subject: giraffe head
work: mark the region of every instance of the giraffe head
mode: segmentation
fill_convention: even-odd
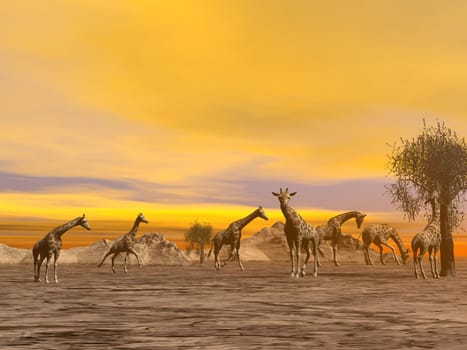
[[[268,217],[266,215],[262,206],[259,206],[257,210],[256,210],[258,214],[259,217],[265,220],[268,220]]]
[[[408,260],[410,257],[410,250],[408,249],[404,249],[406,250],[402,252],[401,256],[404,264],[406,264]]]
[[[80,225],[86,229],[88,230],[92,230],[91,229],[86,218],[85,219],[85,215],[84,213],[82,217],[81,217],[79,221],[79,225]]]
[[[278,193],[272,192],[273,195],[278,197],[279,201],[281,205],[287,206],[290,199],[290,198],[296,194],[296,192],[290,193],[288,193],[288,188],[286,188],[284,192],[281,187],[280,189],[280,193]]]
[[[430,192],[426,201],[425,200],[425,204],[431,203],[432,205],[437,203],[439,199],[439,195],[437,190],[434,190]]]
[[[136,220],[138,223],[142,222],[147,224],[148,222],[145,217],[144,217],[142,213],[139,213]]]
[[[356,220],[357,228],[360,228],[362,223],[363,223],[364,219],[366,216],[366,214],[358,213],[356,217]]]

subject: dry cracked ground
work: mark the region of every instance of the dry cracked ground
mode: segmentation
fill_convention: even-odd
[[[246,262],[246,271],[240,272],[235,263],[229,264],[219,273],[214,270],[212,264],[174,267],[160,266],[144,266],[141,270],[132,265],[128,274],[121,273],[112,274],[108,265],[100,269],[90,265],[59,265],[59,284],[33,283],[32,265],[0,265],[0,349],[286,349],[308,348],[331,349],[467,349],[467,260],[457,260],[458,277],[454,278],[414,280],[411,264],[400,266],[393,264],[369,266],[352,262],[338,267],[326,262],[320,269],[318,278],[293,279],[289,275],[289,265],[284,262]]]

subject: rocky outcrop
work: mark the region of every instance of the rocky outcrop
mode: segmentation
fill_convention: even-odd
[[[165,239],[163,235],[159,233],[150,233],[137,238],[137,243],[134,250],[138,254],[143,265],[188,265],[192,263],[190,259],[173,243]],[[111,246],[113,241],[109,240],[103,240],[85,247],[78,247],[67,249],[62,249],[59,264],[98,264]],[[32,263],[32,254],[30,250],[25,249],[13,248],[0,244],[0,264],[11,264]],[[122,264],[125,254],[120,254],[116,260],[116,264]],[[130,256],[129,265],[136,264],[136,257]],[[105,264],[110,264],[111,260],[109,255]]]
[[[33,262],[32,255],[32,251],[28,249],[16,248],[10,247],[6,245],[0,243],[0,264],[14,264],[31,263]]]

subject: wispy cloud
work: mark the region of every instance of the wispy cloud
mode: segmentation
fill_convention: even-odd
[[[67,187],[73,187],[80,186],[83,188],[99,187],[111,189],[127,190],[133,187],[130,181],[122,181],[93,178],[79,177],[65,177],[43,176],[33,176],[10,173],[0,172],[0,192],[17,192],[40,193],[46,193],[44,192],[54,193],[61,192],[67,189]]]
[[[321,185],[311,185],[288,180],[281,181],[237,179],[223,180],[208,177],[189,179],[188,184],[163,184],[132,179],[114,180],[100,178],[74,177],[34,176],[0,172],[0,192],[15,192],[57,194],[71,194],[75,192],[92,194],[94,192],[96,197],[100,196],[102,192],[111,191],[116,198],[138,202],[170,204],[188,204],[205,203],[214,204],[218,203],[232,205],[277,207],[277,199],[271,195],[272,190],[277,192],[280,187],[299,192],[292,202],[298,207],[317,208],[333,210],[356,210],[389,211],[393,209],[390,205],[388,198],[384,196],[384,185],[388,182],[383,179],[365,179],[339,182]]]

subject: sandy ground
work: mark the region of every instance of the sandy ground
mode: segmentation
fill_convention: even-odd
[[[413,278],[412,265],[398,266],[393,264],[369,266],[355,263],[346,264],[337,268],[327,262],[320,270],[318,278],[293,279],[288,276],[289,265],[282,262],[245,262],[246,271],[240,272],[236,264],[228,264],[220,274],[214,270],[211,261],[206,265],[171,267],[146,266],[141,269],[131,266],[129,274],[112,274],[108,265],[99,269],[89,265],[59,265],[59,284],[32,283],[32,265],[0,266],[0,349],[7,349],[169,349],[286,349],[309,348],[334,349],[467,349],[467,260],[458,260],[458,278],[418,281]]]

